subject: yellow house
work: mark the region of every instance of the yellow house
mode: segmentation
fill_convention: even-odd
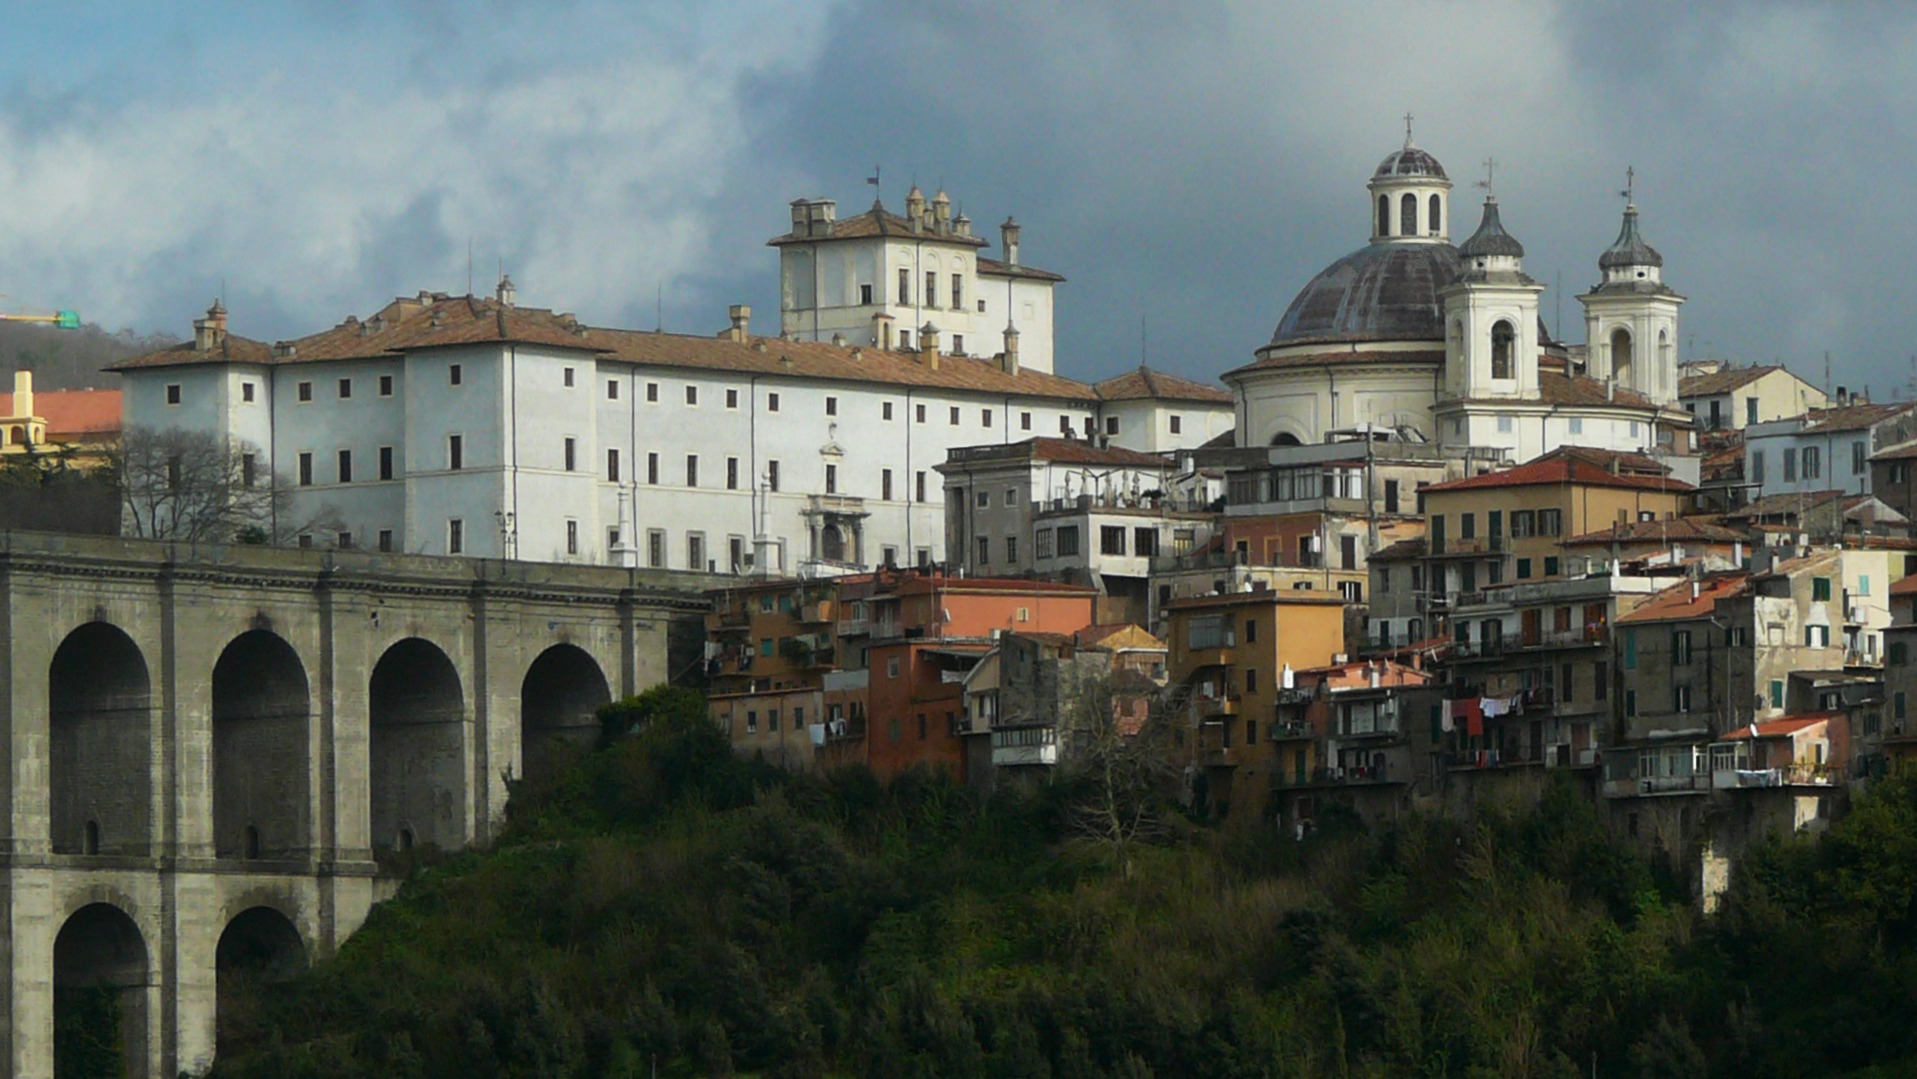
[[[1338,596],[1316,591],[1255,589],[1248,591],[1195,597],[1168,602],[1169,679],[1182,730],[1182,750],[1204,785],[1204,800],[1221,815],[1234,811],[1252,820],[1260,819],[1278,764],[1275,737],[1280,734],[1278,700],[1292,671],[1328,665],[1344,650],[1344,603]]]

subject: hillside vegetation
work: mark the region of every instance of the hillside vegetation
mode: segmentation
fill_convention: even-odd
[[[223,1020],[222,1076],[636,1077],[708,1075],[946,1077],[1467,1077],[1895,1075],[1871,1067],[1917,1054],[1904,1003],[1917,995],[1917,781],[1889,779],[1823,842],[1776,845],[1751,858],[1717,918],[1707,920],[1603,828],[1596,810],[1568,783],[1551,785],[1535,809],[1491,811],[1470,822],[1418,817],[1378,831],[1336,824],[1301,844],[1256,827],[1173,826],[1117,873],[1105,847],[1066,834],[1074,783],[987,799],[919,773],[882,786],[865,772],[807,779],[734,758],[695,694],[662,689],[609,709],[608,730],[642,729],[514,791],[507,831],[495,848],[420,870],[333,959]]]

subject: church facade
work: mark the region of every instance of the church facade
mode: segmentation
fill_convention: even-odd
[[[1222,376],[1234,391],[1240,446],[1322,443],[1353,429],[1524,461],[1563,444],[1679,457],[1691,452],[1693,420],[1679,405],[1676,349],[1678,308],[1685,300],[1662,281],[1662,256],[1640,237],[1636,206],[1627,204],[1618,238],[1599,258],[1600,282],[1578,298],[1585,311],[1587,345],[1578,349],[1553,338],[1538,317],[1543,285],[1523,272],[1524,246],[1503,227],[1496,196],[1486,196],[1476,231],[1460,245],[1450,242],[1451,182],[1438,160],[1407,138],[1403,147],[1387,156],[1368,181],[1369,242],[1314,276],[1288,306],[1270,343],[1257,350],[1255,361]]]

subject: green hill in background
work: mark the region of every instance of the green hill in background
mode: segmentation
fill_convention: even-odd
[[[35,390],[92,389],[118,389],[119,377],[101,369],[114,362],[174,344],[177,339],[162,335],[139,335],[127,329],[115,334],[89,323],[78,330],[58,330],[42,324],[0,321],[0,391],[11,391],[13,371],[32,370]]]
[[[1176,820],[1117,873],[1107,848],[1065,832],[1082,779],[987,799],[925,774],[881,785],[865,772],[798,778],[733,756],[694,693],[661,689],[611,709],[608,730],[643,729],[514,791],[507,831],[495,848],[418,870],[333,960],[223,1016],[220,1076],[632,1077],[705,1075],[947,1077],[1469,1077],[1894,1075],[1917,1046],[1906,1011],[1917,992],[1917,785],[1905,775],[1882,782],[1827,839],[1775,845],[1750,858],[1716,917],[1708,918],[1605,830],[1594,807],[1568,782],[1549,786],[1537,806],[1487,811],[1471,822],[1419,817],[1371,833],[1347,823],[1297,843],[1256,825],[1221,831]]]

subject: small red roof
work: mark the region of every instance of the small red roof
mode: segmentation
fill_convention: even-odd
[[[34,413],[46,420],[48,438],[53,441],[83,440],[87,436],[115,435],[121,428],[121,391],[117,389],[103,389],[36,391],[33,395]],[[14,416],[13,394],[0,392],[0,416]]]
[[[1708,616],[1714,609],[1717,601],[1742,593],[1749,580],[1748,574],[1730,573],[1705,578],[1695,582],[1684,581],[1663,590],[1642,605],[1616,619],[1617,624],[1691,620]]]
[[[1519,486],[1572,485],[1662,491],[1678,493],[1693,491],[1692,485],[1672,477],[1619,474],[1580,458],[1560,456],[1547,456],[1512,468],[1432,485],[1423,489],[1426,494],[1475,489]]]
[[[1724,740],[1760,739],[1782,737],[1798,733],[1844,714],[1835,711],[1797,715],[1740,727],[1724,736]]]

